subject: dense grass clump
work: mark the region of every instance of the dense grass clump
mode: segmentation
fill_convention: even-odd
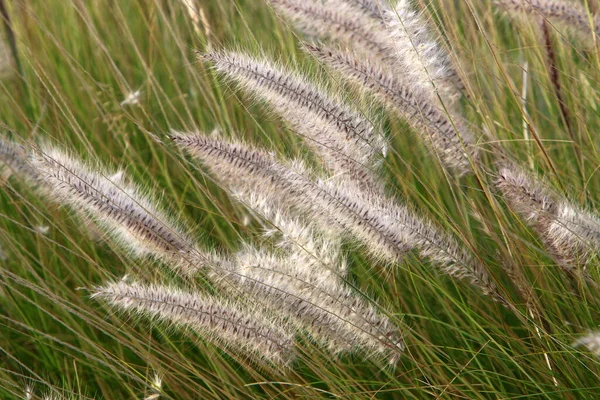
[[[201,398],[480,398],[595,399],[600,375],[598,254],[600,250],[598,116],[600,69],[598,4],[593,0],[410,1],[406,0],[124,1],[0,0],[4,36],[0,42],[0,183],[0,398],[192,399]]]

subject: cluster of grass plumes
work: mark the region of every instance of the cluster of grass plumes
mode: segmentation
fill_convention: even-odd
[[[408,251],[417,250],[442,270],[450,275],[468,280],[485,293],[498,299],[502,299],[486,271],[454,239],[408,208],[381,194],[374,194],[369,190],[362,190],[351,184],[336,184],[329,180],[311,178],[315,173],[296,163],[289,166],[276,160],[273,156],[238,143],[231,143],[197,134],[175,134],[173,138],[177,144],[201,160],[234,191],[248,191],[257,190],[268,193],[286,207],[306,215],[316,224],[320,224],[323,230],[346,236],[350,239],[357,239],[365,245],[365,249],[375,257],[393,263],[401,261]]]
[[[155,201],[127,181],[124,173],[110,175],[101,166],[91,167],[50,145],[33,150],[26,158],[24,153],[18,153],[24,163],[32,168],[20,172],[35,174],[38,185],[33,186],[37,192],[58,205],[71,207],[79,215],[96,224],[136,258],[149,255],[188,279],[208,270],[207,274],[229,300],[229,305],[195,291],[183,292],[173,287],[118,283],[96,288],[92,295],[124,310],[135,311],[175,325],[185,326],[196,332],[209,333],[208,338],[225,346],[251,350],[251,354],[281,365],[290,364],[294,358],[293,344],[294,332],[307,330],[313,338],[326,345],[334,353],[370,350],[392,362],[397,359],[404,346],[398,329],[387,318],[345,286],[333,264],[345,264],[339,250],[325,249],[329,246],[339,247],[317,239],[318,235],[299,219],[289,223],[283,218],[277,219],[299,242],[294,242],[280,255],[247,245],[239,253],[228,256],[200,249],[190,235],[155,205]],[[242,146],[232,150],[222,143],[209,140],[208,154],[215,154],[214,167],[223,165],[222,157],[234,168],[249,160],[258,169],[266,161]],[[253,187],[245,192],[250,196],[259,196],[261,186],[259,181],[244,180],[244,184]],[[186,137],[175,134],[173,139],[191,148]],[[288,172],[273,169],[273,180],[280,174],[283,180]],[[7,151],[6,163],[16,158],[17,153]],[[315,244],[320,242],[318,254],[310,254]],[[264,205],[257,205],[254,211],[265,213]],[[232,178],[239,182],[244,176],[234,174]],[[268,335],[272,330],[274,337]]]
[[[95,398],[424,398],[517,398],[535,394],[546,400],[595,394],[600,368],[597,352],[599,219],[597,215],[597,105],[600,99],[592,84],[600,79],[592,48],[559,37],[574,32],[589,42],[596,36],[595,1],[494,1],[266,0],[262,2],[112,2],[110,6],[50,0],[9,7],[25,72],[15,80],[0,82],[0,119],[13,140],[0,138],[0,365],[0,397],[22,397],[24,380],[38,386],[64,379],[62,387],[91,387]],[[63,22],[53,22],[32,10],[43,10]],[[507,15],[523,18],[528,24],[511,24]],[[79,392],[56,389],[55,395]]]

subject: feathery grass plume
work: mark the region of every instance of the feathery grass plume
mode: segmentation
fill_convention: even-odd
[[[232,347],[245,350],[258,357],[263,358],[277,364],[286,365],[292,362],[294,355],[294,337],[285,324],[272,322],[260,313],[236,306],[230,303],[196,293],[188,293],[172,287],[153,285],[148,286],[136,283],[127,284],[124,280],[96,288],[91,297],[104,300],[111,305],[129,312],[136,312],[172,324],[190,328],[211,340],[227,347]]]
[[[370,175],[378,160],[377,153],[386,155],[386,141],[370,122],[343,104],[339,100],[329,96],[302,77],[277,67],[270,63],[256,60],[245,55],[233,52],[210,52],[203,56],[204,60],[212,62],[215,69],[228,78],[236,81],[248,90],[264,100],[293,127],[322,158],[335,176],[341,179],[349,179],[358,184],[367,191],[379,192],[381,190]]]
[[[563,249],[562,254],[570,248],[570,258],[565,253],[562,258],[574,265],[582,265],[585,267],[592,257],[600,251],[600,219],[595,215],[578,207],[572,205],[565,201],[559,201],[557,204],[556,215],[548,229],[548,235],[552,240],[551,244],[553,248]]]
[[[440,157],[443,163],[460,175],[471,172],[470,160],[478,160],[478,153],[473,135],[467,128],[465,123],[459,115],[450,115],[438,107],[436,102],[412,85],[407,85],[375,64],[360,60],[351,53],[315,44],[305,44],[303,48],[346,78],[356,82],[361,89],[375,94],[383,103],[403,117]]]
[[[122,178],[109,179],[110,174],[99,166],[94,168],[66,153],[53,147],[45,146],[32,155],[32,164],[43,183],[41,189],[46,196],[61,205],[68,205],[78,213],[95,221],[114,237],[135,256],[151,255],[166,262],[170,267],[183,272],[195,271],[209,261],[209,257],[198,250],[193,240],[147,196],[139,188],[124,182]]]
[[[273,205],[274,201],[255,193],[248,194],[242,193],[235,196],[242,202],[253,209],[263,218],[271,220],[280,233],[288,237],[281,238],[279,244],[284,250],[283,255],[273,254],[247,246],[228,264],[232,274],[223,283],[223,274],[217,270],[209,272],[214,282],[236,287],[244,290],[270,310],[292,318],[298,328],[307,330],[314,339],[324,344],[334,353],[369,349],[394,364],[403,348],[403,344],[398,335],[399,331],[385,316],[378,314],[374,307],[365,302],[344,285],[340,278],[346,271],[347,265],[340,252],[339,241],[318,238],[314,228],[305,224],[300,218],[292,218]]]
[[[597,217],[586,211],[573,205],[540,180],[533,177],[516,165],[507,164],[499,168],[496,184],[508,204],[513,211],[524,218],[527,222],[539,235],[544,245],[548,247],[549,253],[566,272],[571,273],[578,266],[585,266],[593,254],[600,251],[600,221]]]
[[[595,356],[600,357],[600,332],[596,331],[594,332],[590,332],[586,335],[576,340],[572,345],[574,347],[584,347],[588,351],[594,354]]]
[[[268,0],[274,9],[293,22],[298,29],[310,36],[333,40],[350,46],[366,57],[384,61],[393,59],[394,45],[389,39],[387,32],[381,28],[381,24],[342,1],[328,1],[324,2],[311,0]]]
[[[231,143],[197,134],[177,134],[172,138],[179,146],[198,158],[223,182],[240,190],[261,191],[279,199],[287,207],[294,208],[310,216],[321,228],[358,240],[363,243],[371,255],[393,262],[399,262],[408,251],[416,249],[429,258],[446,273],[459,278],[467,279],[485,293],[499,299],[496,288],[484,268],[473,260],[452,238],[408,209],[383,196],[370,198],[368,203],[351,187],[345,187],[331,181],[311,180],[309,171],[289,168],[277,161],[273,156],[238,143]]]
[[[510,14],[515,16],[528,15],[536,17],[540,17],[553,23],[557,23],[572,31],[585,41],[593,43],[594,39],[593,35],[600,35],[600,21],[597,16],[593,16],[591,21],[587,11],[582,6],[575,3],[562,0],[494,0],[494,3],[505,10]]]
[[[24,391],[24,399],[27,400],[31,400],[33,396],[33,388],[29,384],[25,386]]]
[[[375,227],[400,248],[408,250],[416,249],[422,257],[429,259],[435,267],[452,277],[468,281],[487,295],[504,304],[505,300],[500,295],[496,286],[491,279],[484,266],[475,260],[454,238],[426,219],[412,211],[406,206],[396,203],[392,198],[381,197],[377,199],[370,199],[369,203],[361,203],[343,187],[333,187],[333,183],[329,183],[330,188],[328,192],[338,204],[332,206],[344,205],[348,209],[361,216],[363,221]]]
[[[306,329],[315,340],[326,345],[331,352],[335,354],[352,351],[365,351],[378,354],[393,363],[404,349],[404,345],[399,335],[399,329],[385,316],[378,313],[376,309],[355,295],[352,290],[343,286],[339,280],[322,279],[317,270],[310,272],[304,264],[306,258],[294,256],[280,256],[248,247],[243,251],[237,254],[232,264],[235,273],[228,278],[228,283],[232,282],[254,297],[256,302],[285,317],[292,318],[292,322],[300,329]]]
[[[37,174],[35,170],[31,165],[29,161],[27,152],[23,146],[15,142],[0,137],[0,170],[4,166],[11,170],[9,171],[15,174],[20,178],[32,183],[37,182]]]
[[[405,72],[404,76],[407,83],[413,85],[416,91],[421,90],[425,93],[432,94],[432,99],[436,98],[433,88],[439,92],[443,100],[451,101],[460,97],[459,89],[463,87],[456,71],[451,64],[450,58],[448,54],[435,39],[427,22],[412,6],[409,0],[399,0],[394,7],[385,11],[383,18],[392,39],[396,46],[396,58]]]
[[[152,380],[151,389],[153,393],[143,399],[146,400],[155,400],[160,398],[163,390],[162,387],[162,377],[159,373],[155,373]]]

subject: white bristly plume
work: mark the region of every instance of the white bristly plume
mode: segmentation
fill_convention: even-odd
[[[368,58],[383,62],[394,60],[394,43],[389,39],[388,34],[382,27],[380,21],[375,20],[361,12],[357,12],[356,8],[342,1],[287,0],[268,0],[275,10],[293,22],[296,27],[308,35],[314,37],[325,38],[350,46],[357,52]]]
[[[0,137],[0,170],[4,167],[9,168],[12,173],[30,183],[33,183],[37,181],[37,174],[35,170],[31,165],[29,161],[27,152],[23,146],[15,142]]]
[[[300,257],[305,257],[305,264],[310,272],[314,272],[324,281],[345,276],[347,272],[347,264],[341,253],[341,237],[334,235],[328,235],[317,228],[314,223],[309,223],[306,219],[299,216],[292,216],[280,205],[278,201],[259,192],[247,192],[241,191],[233,195],[236,199],[249,208],[258,216],[264,228],[265,236],[274,238],[278,246],[290,254]]]
[[[384,104],[404,118],[420,136],[440,157],[443,163],[459,175],[469,173],[472,169],[470,164],[478,159],[478,150],[475,144],[475,138],[459,115],[450,115],[448,111],[440,108],[437,101],[433,101],[430,96],[424,95],[422,90],[406,84],[375,64],[360,60],[351,53],[315,44],[304,44],[305,50],[335,70],[341,73],[343,77],[357,83],[361,89],[375,94]]]
[[[326,94],[307,80],[292,72],[278,67],[270,63],[256,60],[242,54],[231,52],[222,53],[211,52],[204,55],[203,59],[211,62],[216,71],[241,84],[244,88],[265,101],[292,126],[295,131],[320,155],[337,179],[351,180],[366,190],[377,192],[381,190],[371,176],[372,170],[380,159],[380,155],[386,153],[386,141],[368,120],[336,99]]]
[[[407,83],[411,83],[416,89],[420,87],[424,93],[432,93],[432,98],[435,98],[433,88],[435,87],[446,101],[461,96],[456,87],[460,85],[456,71],[451,64],[449,56],[434,37],[429,25],[423,16],[413,8],[409,0],[399,0],[393,8],[386,10],[383,17],[390,34],[392,40],[396,45],[396,58],[405,71],[404,79]]]
[[[259,313],[224,302],[212,297],[207,297],[197,293],[188,293],[173,287],[152,285],[130,284],[120,281],[96,288],[92,297],[101,299],[116,307],[129,312],[135,312],[158,319],[167,323],[189,328],[199,333],[205,338],[226,346],[248,351],[258,357],[263,358],[277,364],[288,365],[294,359],[294,335],[281,322],[276,323],[267,319]]]
[[[332,279],[323,280],[318,270],[311,271],[304,263],[307,259],[296,256],[280,256],[252,248],[248,246],[245,251],[238,253],[232,263],[232,275],[220,282],[227,285],[232,284],[243,290],[266,308],[292,320],[298,329],[306,329],[314,339],[327,346],[332,353],[355,351],[373,353],[386,358],[392,362],[398,358],[404,347],[399,330],[386,316],[379,314],[375,308],[364,301],[339,281]]]
[[[187,272],[196,271],[209,261],[208,256],[200,252],[189,235],[161,210],[136,186],[124,183],[122,178],[114,182],[106,177],[113,175],[100,167],[90,167],[72,156],[55,148],[47,146],[33,154],[31,163],[43,184],[40,189],[49,198],[61,205],[68,205],[81,215],[90,218],[104,228],[121,244],[135,256],[148,254],[165,261],[173,268]]]
[[[558,264],[569,273],[577,266],[585,266],[591,257],[600,250],[600,219],[580,207],[574,205],[564,197],[557,193],[541,180],[534,177],[516,165],[508,164],[502,166],[499,170],[496,185],[512,210],[525,219],[530,226],[537,232],[544,243],[548,248],[550,255],[554,257]]]
[[[339,353],[354,350],[371,352],[387,359],[393,364],[403,349],[403,344],[399,336],[399,330],[385,317],[346,286],[341,278],[346,274],[347,264],[341,253],[339,236],[323,235],[299,217],[291,217],[276,205],[276,201],[254,192],[248,195],[239,194],[235,197],[249,207],[264,221],[268,236],[276,236],[278,245],[284,250],[284,255],[278,256],[251,248],[239,254],[235,262],[239,282],[257,298],[266,300],[266,305],[276,305],[274,311],[293,316],[299,327],[308,330],[314,338],[327,345],[332,352]]]

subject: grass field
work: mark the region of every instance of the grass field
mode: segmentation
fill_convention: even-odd
[[[276,15],[265,2],[249,0],[198,1],[203,15],[196,22],[179,0],[20,0],[9,2],[10,25],[15,35],[20,71],[12,64],[0,79],[0,122],[4,136],[32,145],[47,143],[73,151],[83,159],[124,170],[178,216],[205,247],[233,253],[245,242],[262,243],[260,228],[203,167],[191,162],[165,138],[170,130],[211,132],[214,128],[286,156],[308,157],[305,145],[266,107],[218,76],[196,56],[210,47],[233,49],[278,60],[325,83],[380,124],[391,145],[381,173],[388,192],[455,235],[485,266],[511,307],[504,307],[464,282],[444,276],[414,252],[398,264],[374,261],[355,243],[344,244],[350,265],[349,282],[374,302],[401,330],[407,347],[396,367],[386,366],[358,352],[335,357],[303,335],[298,335],[298,359],[290,369],[281,369],[204,340],[200,335],[122,313],[90,298],[92,288],[127,274],[143,281],[203,286],[202,280],[185,281],[151,259],[135,259],[92,224],[84,223],[68,208],[55,205],[7,173],[3,175],[0,204],[0,399],[40,398],[47,393],[57,398],[142,399],[160,393],[160,399],[330,398],[367,399],[595,399],[600,389],[600,358],[573,343],[600,324],[600,287],[592,282],[573,281],[554,263],[535,231],[505,205],[494,186],[494,174],[480,167],[470,176],[454,178],[403,121],[385,111],[300,50],[301,34]],[[417,0],[414,6],[425,11],[451,52],[465,88],[460,104],[489,166],[498,146],[529,170],[542,176],[560,193],[589,211],[599,210],[600,48],[593,38],[582,40],[560,26],[549,25],[567,116],[562,112],[536,20],[512,20],[486,0]],[[593,281],[600,282],[596,257],[586,267]],[[154,387],[157,373],[163,379],[160,392]],[[125,100],[139,90],[139,102]]]

